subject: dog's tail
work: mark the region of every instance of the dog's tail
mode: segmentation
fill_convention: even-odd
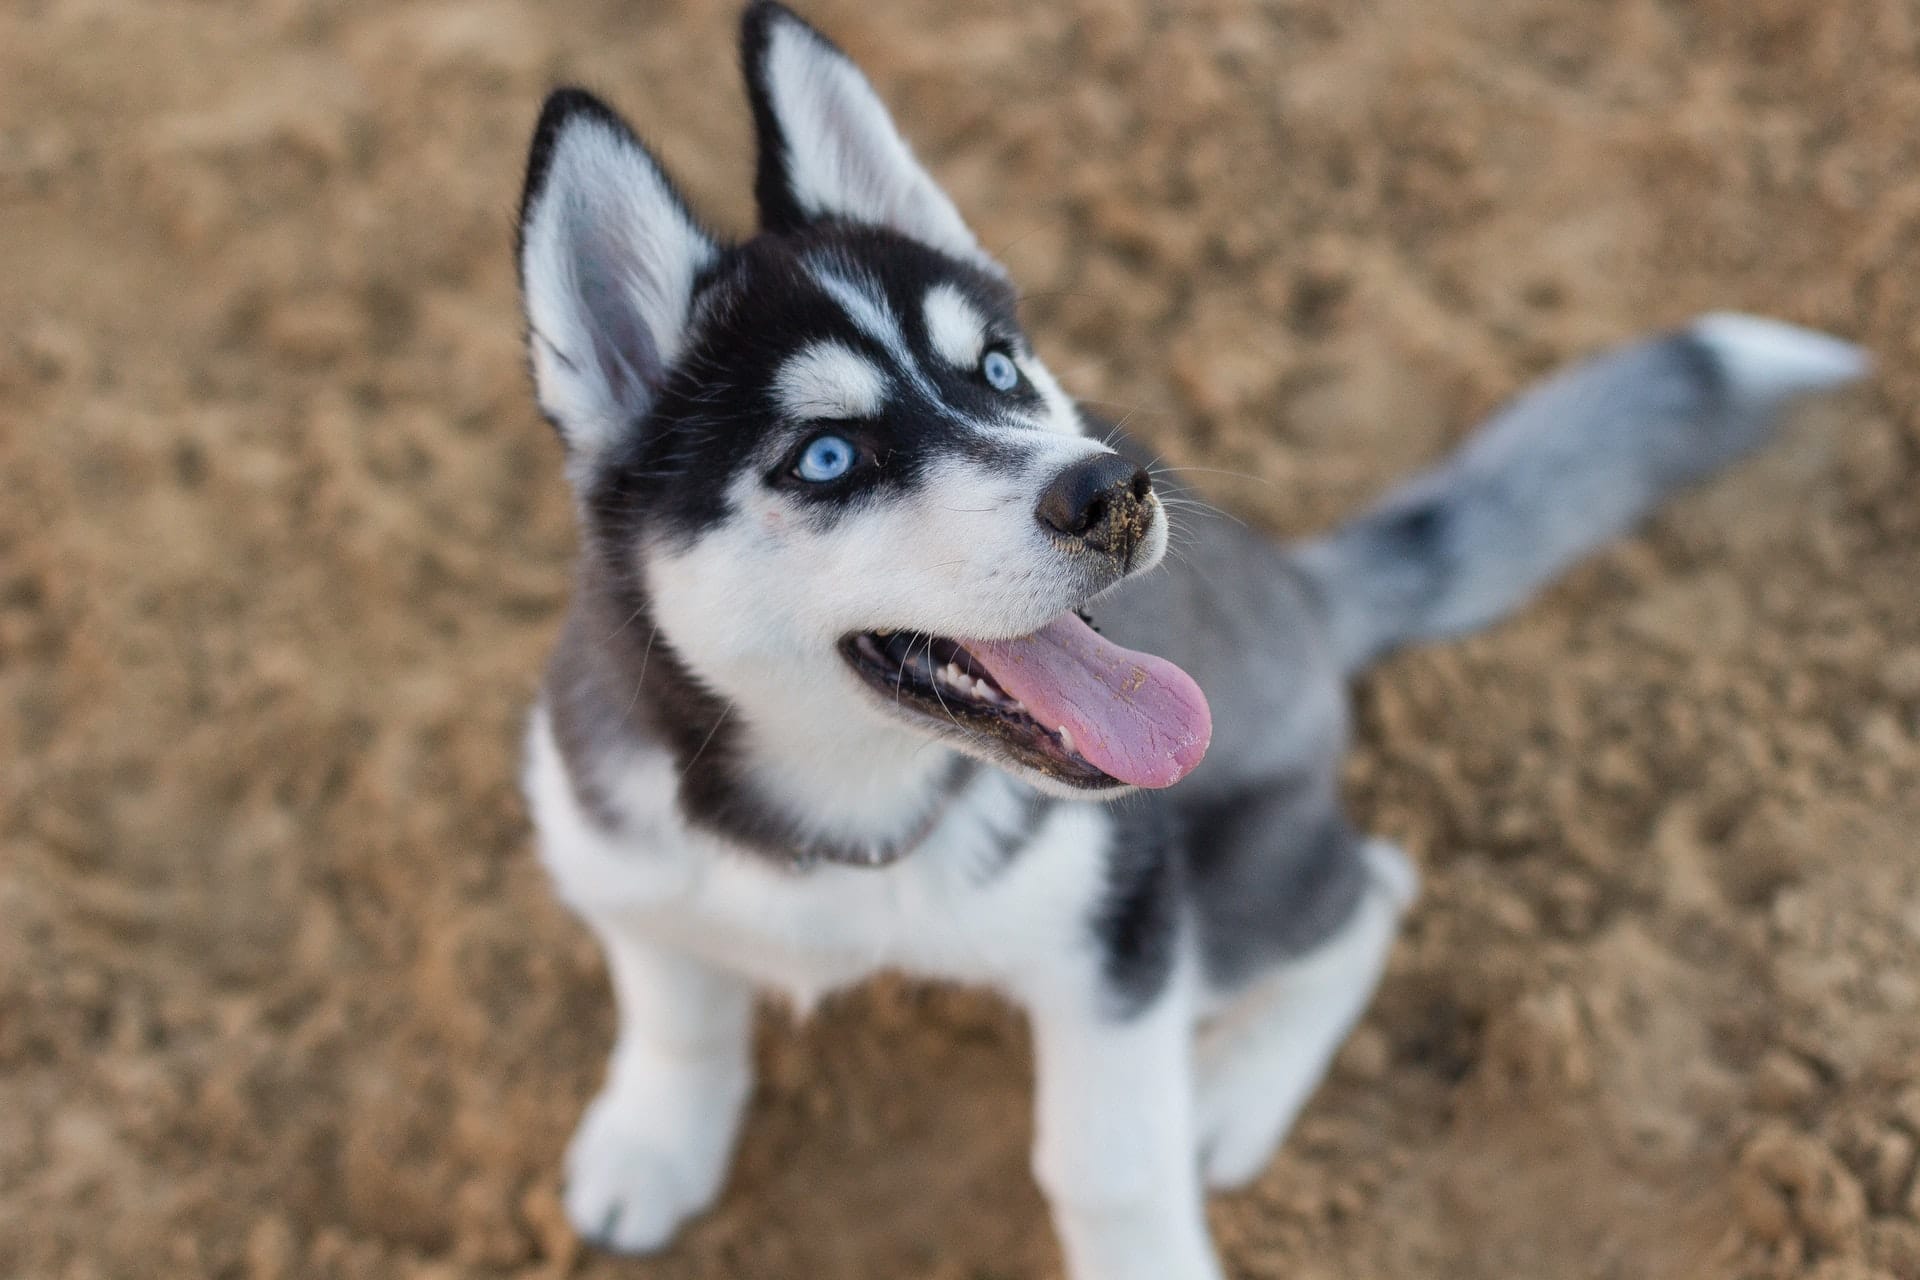
[[[1603,543],[1625,532],[1670,494],[1754,450],[1771,434],[1782,407],[1798,396],[1842,386],[1866,375],[1870,360],[1858,347],[1813,331],[1746,315],[1719,313],[1700,318],[1685,329],[1616,349],[1564,371],[1530,390],[1496,414],[1455,455],[1391,493],[1372,509],[1326,536],[1291,549],[1324,600],[1332,642],[1350,673],[1403,644],[1476,630],[1517,608],[1542,584]]]

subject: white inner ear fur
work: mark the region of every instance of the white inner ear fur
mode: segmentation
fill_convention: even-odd
[[[937,284],[926,292],[923,303],[926,324],[932,348],[941,358],[957,368],[971,369],[979,362],[985,346],[987,322],[957,288],[948,284]]]
[[[837,342],[823,341],[812,344],[782,364],[774,380],[775,397],[784,413],[793,420],[870,418],[877,415],[885,403],[887,388],[886,376],[869,360]]]
[[[874,90],[853,63],[800,24],[782,19],[772,29],[762,65],[771,103],[785,140],[788,180],[797,204],[812,217],[836,217],[892,228],[936,248],[998,268],[981,249],[952,202],[916,160]]]
[[[579,115],[562,128],[545,180],[525,221],[522,267],[538,401],[577,455],[592,455],[649,409],[663,375],[682,351],[695,278],[717,253],[714,244],[694,225],[651,157],[600,119]]]

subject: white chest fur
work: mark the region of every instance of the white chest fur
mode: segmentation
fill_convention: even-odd
[[[1005,987],[1026,985],[1065,964],[1077,969],[1093,960],[1089,905],[1099,901],[1109,818],[1098,805],[1055,803],[1031,831],[1022,830],[1024,801],[1017,784],[996,772],[982,772],[954,801],[919,848],[887,867],[825,865],[797,873],[684,824],[675,802],[677,772],[664,752],[644,752],[623,763],[606,778],[626,821],[612,834],[582,812],[543,711],[537,711],[530,728],[526,780],[544,861],[567,903],[588,918],[625,924],[807,1005],[827,992],[883,970]]]

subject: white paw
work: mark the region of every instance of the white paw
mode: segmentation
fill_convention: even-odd
[[[1198,1126],[1201,1173],[1207,1188],[1228,1191],[1249,1185],[1267,1168],[1313,1083],[1285,1079],[1287,1064],[1279,1064],[1275,1071],[1276,1079],[1268,1083],[1246,1073],[1234,1079],[1212,1081],[1203,1091]]]
[[[586,1242],[616,1252],[634,1254],[654,1252],[666,1246],[682,1223],[708,1206],[717,1195],[726,1170],[726,1144],[663,1140],[642,1112],[613,1093],[602,1093],[588,1108],[567,1150],[564,1207],[575,1232]]]
[[[1387,841],[1373,840],[1365,851],[1372,883],[1351,922],[1321,950],[1281,970],[1246,994],[1202,1047],[1197,1064],[1196,1131],[1203,1175],[1209,1188],[1242,1188],[1260,1175],[1325,1074],[1335,1053],[1363,1012],[1379,980],[1401,916],[1419,894],[1419,875],[1405,854]]]

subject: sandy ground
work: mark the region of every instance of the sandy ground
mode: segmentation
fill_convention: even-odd
[[[1351,791],[1361,817],[1414,850],[1429,883],[1376,1008],[1283,1155],[1254,1189],[1215,1201],[1215,1230],[1236,1277],[1920,1278],[1920,414],[1920,8],[1893,0],[1294,0],[1166,5],[822,1],[812,11],[865,62],[976,225],[1028,289],[1030,320],[1053,364],[1253,522],[1309,530],[1441,449],[1526,378],[1599,344],[1722,305],[1768,312],[1862,339],[1884,362],[1874,388],[1804,415],[1764,459],[1700,493],[1489,637],[1396,660],[1364,684]],[[557,1216],[556,1160],[609,1042],[609,1001],[594,949],[546,892],[512,782],[518,723],[562,602],[571,537],[556,445],[529,405],[507,243],[525,140],[542,91],[558,77],[599,85],[630,112],[722,225],[744,226],[750,161],[726,4],[12,0],[0,34],[0,1277],[762,1277],[1025,1280],[1059,1268],[1025,1161],[1028,1052],[1018,1020],[985,998],[895,984],[836,1000],[807,1026],[768,1015],[759,1096],[725,1201],[663,1259],[626,1263],[579,1252]]]

